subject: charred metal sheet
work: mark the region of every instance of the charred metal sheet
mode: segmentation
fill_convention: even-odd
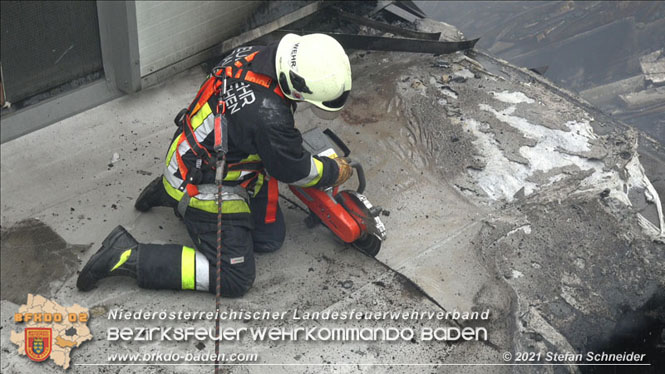
[[[421,53],[446,54],[463,50],[472,49],[479,39],[459,42],[449,42],[426,40],[369,36],[330,33],[328,34],[340,42],[344,48],[349,49],[386,51],[412,52]]]
[[[401,8],[406,11],[421,18],[425,18],[427,17],[425,13],[412,1],[407,0],[405,1],[395,1],[394,3],[397,7]]]
[[[409,0],[405,1],[395,1],[395,5],[407,11],[408,12],[421,18],[427,18],[427,16],[418,6],[417,4],[412,1]]]
[[[441,41],[385,37],[335,33],[323,33],[334,38],[346,49],[385,51],[446,54],[464,50],[472,49],[479,39],[470,40],[458,42],[447,42]],[[300,33],[297,31],[281,30],[274,33],[274,37],[279,38],[288,33]]]
[[[384,12],[388,12],[392,15],[400,18],[407,22],[412,23],[422,18],[402,8],[397,6],[394,4],[390,4],[383,9]]]
[[[432,33],[420,32],[406,29],[370,19],[365,17],[359,16],[336,8],[332,9],[338,17],[353,23],[367,26],[378,30],[416,39],[439,40],[441,33]]]

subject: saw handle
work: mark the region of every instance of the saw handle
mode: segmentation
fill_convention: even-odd
[[[356,173],[358,177],[358,182],[359,182],[358,186],[356,190],[357,193],[361,194],[364,192],[366,185],[366,181],[363,167],[362,166],[359,162],[354,161],[350,161],[349,165],[355,169],[356,169]]]
[[[356,191],[361,194],[364,192],[366,185],[366,181],[364,172],[363,168],[361,164],[355,161],[349,160],[349,165],[355,169],[358,179],[359,184]],[[328,128],[322,132],[329,137],[340,149],[343,153],[343,157],[348,157],[350,153],[350,149],[348,147],[331,129]]]
[[[328,128],[322,132],[326,135],[342,150],[344,157],[348,157],[350,153],[350,149],[347,146],[331,129]]]

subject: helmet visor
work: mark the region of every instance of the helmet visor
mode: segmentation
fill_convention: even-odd
[[[321,103],[326,107],[331,109],[332,110],[338,110],[342,108],[345,104],[350,93],[350,90],[348,90],[343,92],[340,96],[335,99],[329,101],[325,101]]]
[[[333,120],[339,116],[340,115],[340,111],[331,111],[322,109],[319,107],[315,105],[311,105],[310,109],[314,114],[317,117],[324,120]]]

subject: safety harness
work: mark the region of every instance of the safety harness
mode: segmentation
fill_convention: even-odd
[[[215,148],[213,153],[217,153],[217,147],[221,141],[227,142],[227,134],[222,134],[223,130],[221,123],[225,120],[226,105],[223,97],[227,86],[241,82],[248,82],[261,89],[268,90],[286,100],[277,81],[265,75],[253,72],[249,67],[259,51],[257,51],[236,61],[230,65],[216,68],[208,79],[204,82],[194,99],[188,107],[181,110],[174,119],[175,124],[183,129],[178,141],[175,152],[178,168],[183,180],[178,190],[184,193],[178,205],[178,211],[183,217],[190,202],[191,198],[199,194],[208,192],[213,185],[200,185],[204,171],[216,169],[215,162],[219,156],[213,154],[204,146],[197,140],[191,119],[200,111],[213,95],[218,95],[217,111],[214,118]],[[224,174],[228,172],[249,172],[254,175],[234,186],[225,186],[225,196],[231,196],[235,195],[242,197],[247,202],[249,198],[247,188],[255,185],[260,175],[265,175],[262,161],[250,159],[239,162],[228,164]],[[278,186],[276,178],[264,177],[267,181],[268,195],[268,202],[265,223],[274,223],[276,218],[278,195]],[[183,161],[178,149],[182,142],[187,142],[196,159],[195,168],[188,169]]]

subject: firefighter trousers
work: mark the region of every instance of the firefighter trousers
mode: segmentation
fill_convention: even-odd
[[[206,212],[190,207],[183,218],[188,232],[194,244],[194,248],[182,245],[164,244],[139,244],[137,271],[138,285],[143,288],[158,289],[183,289],[216,292],[217,214]],[[222,241],[221,294],[225,297],[238,297],[244,295],[253,284],[255,277],[255,267],[254,252],[273,252],[280,248],[285,238],[285,224],[282,212],[278,205],[275,223],[265,224],[266,207],[268,203],[267,190],[264,186],[255,197],[250,197],[250,215],[243,213],[225,215],[222,224]],[[171,200],[170,206],[176,207],[177,203],[162,188],[159,193],[163,193],[166,201]]]

